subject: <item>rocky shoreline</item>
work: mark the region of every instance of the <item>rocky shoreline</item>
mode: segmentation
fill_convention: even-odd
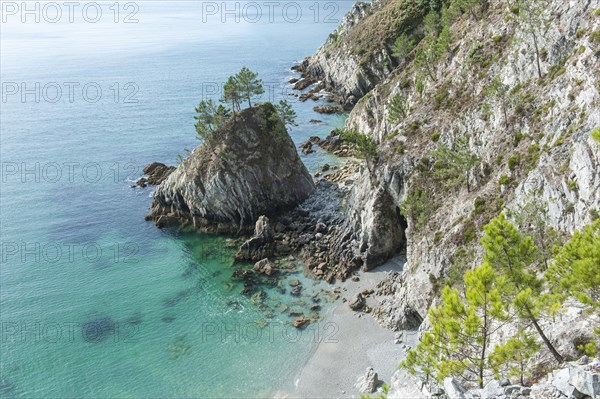
[[[471,269],[482,261],[482,251],[478,244],[486,223],[505,209],[510,215],[536,197],[547,205],[547,226],[563,239],[600,216],[600,153],[589,132],[600,124],[599,93],[593,90],[598,74],[597,53],[585,33],[600,29],[599,22],[590,14],[591,2],[550,2],[554,20],[551,30],[540,39],[547,56],[541,63],[546,79],[532,67],[531,52],[503,5],[490,3],[484,10],[490,18],[479,18],[465,14],[456,22],[457,46],[425,76],[410,56],[399,69],[398,60],[390,54],[391,29],[375,37],[381,42],[364,42],[360,36],[395,23],[411,32],[415,20],[423,19],[422,9],[409,1],[357,3],[320,50],[292,69],[302,76],[290,80],[301,101],[324,99],[332,104],[315,106],[316,112],[331,113],[351,111],[344,128],[366,134],[377,146],[377,155],[367,168],[364,161],[350,160],[342,167],[322,166],[304,189],[283,207],[271,206],[274,196],[287,193],[296,186],[279,186],[262,198],[263,208],[252,202],[232,203],[228,198],[238,198],[240,190],[229,192],[221,184],[219,198],[227,210],[244,209],[243,215],[222,215],[211,219],[205,206],[191,210],[181,191],[173,188],[179,168],[160,185],[151,219],[161,226],[182,223],[205,229],[216,223],[214,231],[244,236],[236,260],[254,262],[254,270],[239,278],[276,275],[280,258],[301,258],[312,277],[336,284],[356,282],[358,270],[369,271],[406,250],[407,267],[391,272],[375,284],[346,299],[339,290],[332,295],[347,302],[346,311],[367,313],[385,328],[397,331],[427,327],[428,308],[438,300],[440,289],[460,272]],[[597,362],[557,364],[542,349],[529,366],[555,372],[547,383],[531,380],[528,387],[491,381],[484,390],[469,389],[453,378],[438,386],[430,386],[400,371],[395,374],[388,397],[491,398],[545,397],[597,397]],[[575,343],[589,338],[596,319],[566,305],[544,327],[569,361],[582,356]],[[439,176],[446,163],[440,161],[440,148],[454,149],[463,139],[467,151],[479,161],[458,174],[458,186]],[[338,156],[350,156],[353,150],[334,132],[325,138],[313,137],[300,145],[300,152],[310,154],[317,146]],[[296,149],[287,144],[284,164],[296,163]],[[361,386],[373,387],[377,368],[363,377]],[[304,315],[297,315],[292,324],[301,329],[310,321]],[[499,81],[507,92],[492,93]],[[341,356],[349,354],[352,348],[337,349]],[[246,153],[244,158],[261,159],[257,154]],[[350,391],[332,393],[320,388],[328,395],[344,395]],[[270,158],[281,163],[279,151]],[[307,172],[295,170],[305,180]],[[407,105],[398,112],[398,102]],[[380,45],[367,53],[364,48]],[[402,118],[390,117],[395,113],[403,114]],[[388,362],[397,365],[398,357]],[[318,361],[314,367],[325,367]]]

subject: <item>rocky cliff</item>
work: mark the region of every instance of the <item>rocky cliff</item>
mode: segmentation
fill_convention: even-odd
[[[392,54],[392,45],[397,35],[402,32],[412,30],[423,15],[425,0],[402,1],[386,0],[376,0],[371,2],[356,2],[349,13],[344,17],[340,25],[314,55],[305,59],[297,68],[307,78],[317,79],[323,82],[327,88],[335,94],[337,102],[347,107],[351,107],[377,83],[383,81],[397,65],[398,61]]]
[[[450,282],[458,267],[468,268],[482,261],[478,244],[483,225],[502,210],[515,213],[529,203],[536,202],[546,209],[545,222],[565,238],[600,215],[600,145],[589,135],[600,123],[600,21],[598,0],[569,1],[551,0],[546,8],[547,18],[536,33],[540,67],[538,72],[536,50],[529,25],[517,19],[505,1],[495,0],[481,3],[458,17],[450,27],[450,45],[436,61],[419,59],[415,55],[427,44],[422,41],[397,68],[383,69],[376,56],[357,68],[357,43],[343,40],[354,33],[364,35],[368,21],[384,20],[389,7],[410,7],[400,0],[372,6],[356,5],[343,28],[343,34],[334,35],[315,55],[306,61],[306,66],[338,86],[342,96],[362,96],[350,114],[345,127],[370,135],[380,148],[373,172],[364,168],[346,201],[346,222],[338,235],[346,238],[330,251],[340,254],[352,253],[354,258],[384,260],[401,244],[401,234],[382,234],[384,230],[407,221],[407,264],[404,272],[392,275],[379,291],[390,295],[373,314],[386,326],[396,329],[416,326],[423,320],[440,284]],[[465,170],[461,184],[453,184],[448,177],[440,178],[445,167],[438,152],[444,147],[472,154],[478,161]],[[377,70],[381,73],[364,74],[365,84],[359,76],[366,70]],[[385,217],[379,219],[380,209],[386,209]],[[401,108],[402,118],[392,116]]]
[[[274,215],[293,208],[307,198],[315,188],[311,177],[298,155],[295,147],[283,123],[272,104],[266,103],[243,110],[229,118],[213,135],[214,139],[199,145],[155,191],[150,218],[160,225],[187,223],[205,230],[238,234],[251,232],[259,215]]]

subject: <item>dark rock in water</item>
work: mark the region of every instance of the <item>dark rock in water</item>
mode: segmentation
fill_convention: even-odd
[[[243,110],[232,116],[214,133],[214,137],[198,146],[182,163],[155,191],[150,219],[158,222],[161,216],[172,214],[182,224],[188,223],[202,230],[222,233],[243,234],[249,233],[260,215],[276,215],[292,209],[307,198],[314,191],[315,186],[309,173],[299,157],[293,142],[272,104],[266,103]]]
[[[268,218],[264,215],[259,217],[255,224],[254,235],[248,240],[243,243],[236,254],[236,261],[256,261],[273,256],[275,247],[274,242],[274,234]]]
[[[307,78],[303,78],[298,81],[294,84],[294,89],[297,90],[302,90],[317,82],[317,78],[308,77]]]
[[[175,320],[175,316],[171,315],[166,315],[162,317],[161,320],[166,323],[170,323],[174,321]]]
[[[306,141],[300,145],[300,148],[303,154],[307,155],[314,152],[313,148],[313,143],[310,141]]]
[[[290,281],[289,284],[292,287],[296,287],[300,285],[301,285],[300,281],[296,279],[294,279]]]
[[[322,120],[312,119],[309,122],[309,123],[314,124],[318,124],[325,123]]]
[[[305,93],[300,95],[299,98],[300,101],[304,102],[309,99],[316,101],[320,99],[320,96],[311,92],[312,93]]]
[[[292,78],[288,81],[288,83],[293,84],[294,84],[300,80],[297,78]]]
[[[310,319],[306,317],[302,316],[297,318],[293,321],[293,326],[296,328],[301,328],[305,326],[310,323]]]
[[[344,109],[340,106],[324,105],[320,105],[322,106],[317,106],[313,108],[314,111],[318,113],[326,114],[343,113]]]
[[[295,286],[297,287],[293,287],[290,292],[292,296],[300,297],[302,290],[302,286]]]
[[[138,180],[136,184],[141,187],[145,187],[148,185],[158,185],[162,183],[176,168],[172,166],[168,166],[162,163],[154,162],[143,169],[144,174],[148,177],[143,177]]]
[[[87,342],[101,342],[105,340],[111,336],[117,334],[116,327],[116,323],[109,317],[101,317],[96,319],[85,322],[82,326],[82,331],[83,339]]]
[[[273,275],[277,270],[275,264],[272,262],[267,258],[265,258],[255,263],[253,269],[259,272],[260,273],[265,274],[269,276]]]
[[[244,309],[243,305],[238,301],[228,301],[227,303],[227,307],[232,310],[240,311]]]

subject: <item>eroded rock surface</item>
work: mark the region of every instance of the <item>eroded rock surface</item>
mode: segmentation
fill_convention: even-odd
[[[214,134],[214,140],[206,141],[195,149],[157,189],[154,195],[150,218],[158,223],[163,217],[163,224],[187,223],[204,230],[237,234],[251,231],[259,215],[273,215],[292,209],[307,198],[313,191],[315,187],[311,177],[298,155],[294,145],[273,105],[266,103],[243,110],[226,121]]]

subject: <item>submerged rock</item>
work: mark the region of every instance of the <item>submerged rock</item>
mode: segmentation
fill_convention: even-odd
[[[238,234],[249,232],[260,215],[273,215],[292,209],[307,198],[315,188],[312,178],[299,157],[292,140],[272,104],[266,103],[243,110],[229,118],[214,134],[214,138],[206,141],[196,148],[192,152],[166,180],[161,183],[154,194],[150,219],[157,221],[163,216],[172,214],[181,223],[190,223],[201,230]]]

